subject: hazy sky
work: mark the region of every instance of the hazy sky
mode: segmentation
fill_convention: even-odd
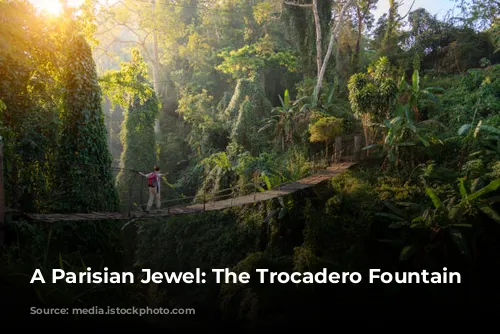
[[[432,14],[437,14],[439,18],[442,18],[447,12],[453,8],[456,4],[455,0],[415,0],[412,10],[419,8],[424,8]],[[59,0],[28,0],[32,3],[39,8],[55,7],[57,8],[59,4]],[[379,0],[375,14],[376,19],[384,13],[387,13],[388,9],[389,0]],[[398,1],[403,1],[403,5],[401,6],[399,11],[401,15],[406,14],[413,0],[395,0]],[[68,0],[69,5],[72,6],[79,5],[83,0]],[[325,1],[327,0],[320,0]]]
[[[415,0],[412,10],[423,8],[432,14],[437,14],[438,18],[442,18],[450,10],[457,6],[457,3],[453,0]],[[377,5],[377,9],[375,13],[376,19],[383,14],[388,12],[389,4],[389,0],[379,0]],[[401,15],[405,15],[408,11],[412,3],[412,0],[401,0],[405,3],[400,7],[399,12]],[[457,11],[455,8],[455,14]]]

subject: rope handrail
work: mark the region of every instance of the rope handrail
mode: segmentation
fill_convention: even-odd
[[[247,184],[241,185],[234,187],[224,189],[213,193],[197,195],[193,196],[189,196],[178,198],[165,200],[161,201],[162,204],[167,203],[177,202],[179,201],[191,199],[206,198],[204,199],[211,198],[217,198],[216,194],[222,193],[229,190],[233,191],[240,188],[248,186],[256,186],[256,184],[254,183],[249,183]]]
[[[257,190],[261,191],[260,182],[254,182],[252,183],[248,183],[227,188],[212,193],[206,194],[202,194],[191,196],[187,196],[179,198],[170,199],[161,201],[162,204],[179,202],[186,200],[193,200],[191,203],[195,202],[196,199],[204,199],[203,204],[212,202],[220,196],[216,196],[216,194],[225,193],[223,192],[232,191],[234,194],[234,190],[249,186],[253,186],[254,190],[254,193],[257,193]],[[298,179],[310,176],[318,173],[322,173],[323,170],[315,168],[309,168],[307,172],[299,176]],[[267,191],[279,189],[283,186],[294,182],[297,180],[289,180],[289,181],[281,183],[266,190],[269,190]],[[262,181],[260,177],[258,181]],[[172,206],[166,207],[171,208]]]
[[[248,186],[255,185],[254,183],[248,183],[246,184],[237,186],[223,189],[216,192],[210,193],[211,194],[206,194],[206,196],[212,196],[216,194],[225,192],[226,191],[233,190]],[[203,195],[196,195],[194,196],[187,196],[174,199],[170,199],[161,201],[161,203],[165,203],[179,200],[192,199],[203,197]]]
[[[161,201],[162,206],[166,204],[164,207],[168,211],[173,208],[178,207],[182,207],[194,204],[203,204],[204,208],[207,203],[215,202],[225,195],[219,195],[225,192],[231,191],[233,193],[224,196],[231,196],[231,200],[234,198],[235,190],[242,188],[251,186],[253,188],[254,198],[258,192],[263,192],[261,185],[263,180],[259,177],[256,181],[219,190],[212,193],[205,193],[192,196],[187,196],[171,199]],[[291,184],[297,180],[305,177],[309,177],[314,175],[327,173],[327,170],[318,166],[324,164],[328,166],[330,165],[330,161],[326,160],[322,161],[320,164],[311,166],[305,173],[302,173],[297,177],[286,182],[281,183],[263,191],[280,190],[284,185]],[[342,166],[344,163],[339,164],[341,165],[336,165],[334,171],[338,171],[342,170]],[[175,204],[179,202],[186,201],[188,200],[192,200],[184,204]],[[198,202],[198,199],[203,200]]]
[[[213,193],[207,194],[206,193],[193,196],[188,196],[180,198],[172,199],[165,200],[160,203],[164,204],[167,203],[171,204],[163,208],[167,209],[167,213],[170,213],[170,210],[177,207],[182,208],[194,204],[203,204],[203,211],[205,211],[205,206],[209,203],[215,202],[221,197],[214,195],[229,191],[233,191],[233,194],[228,195],[230,196],[235,194],[234,190],[237,189],[248,186],[253,186],[254,190],[254,200],[258,192],[262,192],[263,187],[260,187],[260,182],[254,182],[223,189]],[[344,168],[342,168],[346,162],[336,165],[334,169],[327,170],[320,167],[316,168],[313,167],[308,169],[307,172],[297,177],[297,179],[301,179],[309,177],[313,175],[326,173],[334,171],[340,171]],[[289,180],[291,181],[284,182],[270,188],[266,190],[268,191],[275,190],[280,188],[287,184],[292,184],[298,180]],[[187,205],[170,205],[173,203],[178,202],[183,200],[193,200]],[[196,203],[196,199],[203,199],[203,202]],[[233,202],[234,197],[231,197],[231,206]]]

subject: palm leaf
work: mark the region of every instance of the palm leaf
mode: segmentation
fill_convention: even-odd
[[[376,216],[383,217],[391,219],[402,222],[406,222],[406,219],[402,217],[393,214],[387,213],[375,213]]]
[[[481,204],[478,204],[478,208],[484,213],[490,217],[493,220],[498,223],[500,223],[500,216],[492,207],[487,204],[483,203],[479,203]]]
[[[425,188],[425,191],[426,193],[431,199],[435,208],[435,209],[439,209],[442,205],[441,201],[437,195],[434,192],[431,188]]]
[[[288,89],[285,89],[284,96],[284,106],[286,107],[290,106],[290,98]]]
[[[486,194],[497,190],[500,186],[500,178],[491,182],[480,190],[468,196],[468,200],[471,201],[482,196]]]
[[[462,198],[466,199],[468,196],[467,191],[465,185],[465,180],[464,178],[460,178],[459,181],[459,190],[462,197]]]
[[[418,70],[415,70],[412,77],[412,86],[414,92],[417,92],[419,90],[420,84],[420,79]]]
[[[500,129],[487,125],[482,125],[481,128],[481,130],[486,130],[488,132],[500,135]]]
[[[387,201],[384,201],[384,205],[397,215],[404,218],[406,220],[408,220],[406,214],[406,213],[404,210],[400,209],[391,203]]]

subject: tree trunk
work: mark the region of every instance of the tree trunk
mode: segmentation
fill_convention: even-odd
[[[328,147],[330,143],[329,141],[326,141],[326,159],[328,165]]]
[[[354,137],[354,160],[357,162],[361,160],[361,136],[358,135]]]
[[[316,35],[316,53],[317,71],[318,75],[320,73],[322,65],[322,39],[321,24],[319,16],[317,2],[319,0],[313,0],[313,4],[312,8],[314,16]]]
[[[338,94],[340,87],[341,76],[342,70],[341,55],[340,50],[341,52],[341,47],[338,40],[336,40],[337,44],[337,46],[335,56],[335,68],[334,81],[335,79],[334,86],[334,91],[336,95]]]
[[[360,43],[362,36],[362,24],[363,18],[359,7],[358,5],[356,9],[357,21],[357,33],[355,50],[354,54],[353,65],[357,71],[359,70],[360,60]]]
[[[370,131],[368,122],[369,118],[369,114],[364,114],[360,117],[362,117],[362,123],[365,140],[365,146],[369,146],[371,144],[370,141],[370,135],[369,131]],[[366,152],[366,156],[369,156],[369,149],[367,149]]]
[[[152,60],[153,88],[157,95],[158,99],[160,99],[159,83],[160,71],[159,57],[158,44],[157,32],[153,30]],[[160,134],[161,131],[160,128],[159,114],[155,122],[154,130],[156,134]],[[153,13],[156,7],[156,0],[151,0],[152,8]]]
[[[159,75],[160,71],[158,45],[157,34],[154,30],[153,35],[152,65],[153,79],[153,87],[158,99],[162,98],[159,93]],[[158,303],[158,294],[159,284],[151,282],[149,285],[148,294],[149,306],[153,308],[157,307]],[[161,134],[160,127],[159,115],[158,114],[155,121],[154,130],[157,135]],[[154,13],[156,6],[156,0],[151,0],[152,8]]]
[[[392,47],[392,43],[394,36],[394,32],[396,21],[397,10],[398,10],[395,0],[389,0],[389,10],[387,23],[387,27],[383,41],[383,47],[382,47],[384,55],[388,55],[389,54]]]
[[[342,155],[342,138],[341,136],[337,136],[335,139],[335,161],[336,163],[340,162]]]
[[[346,10],[353,1],[354,0],[347,0],[347,1],[342,8],[340,12],[338,20],[334,26],[332,26],[331,34],[328,47],[327,52],[323,61],[320,72],[318,74],[317,83],[314,92],[313,100],[316,101],[318,100],[319,94],[322,87],[324,76],[326,72],[326,67],[330,58],[332,52],[333,46],[334,41],[337,33],[343,21],[343,18]]]

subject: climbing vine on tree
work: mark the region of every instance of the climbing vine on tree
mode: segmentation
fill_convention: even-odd
[[[239,79],[232,98],[225,112],[233,121],[233,128],[231,134],[231,141],[240,146],[245,150],[253,154],[257,154],[267,147],[269,133],[258,133],[259,128],[261,127],[260,120],[264,119],[269,115],[271,108],[271,104],[266,98],[258,77],[250,79]]]
[[[101,104],[101,92],[98,83],[96,71],[90,47],[82,36],[73,36],[68,42],[63,77],[64,92],[63,103],[63,110],[61,116],[61,129],[59,150],[57,156],[57,185],[64,194],[60,200],[60,209],[64,211],[76,211],[80,212],[93,211],[112,211],[116,209],[117,203],[117,196],[113,181],[111,169],[111,157],[107,146],[106,131]]]
[[[122,169],[117,176],[117,186],[121,195],[128,195],[128,191],[133,187],[137,175],[130,170],[148,170],[157,162],[154,124],[159,108],[157,99],[147,73],[147,66],[138,50],[132,50],[132,59],[128,62],[122,62],[120,70],[107,71],[101,79],[101,84],[105,93],[110,99],[113,105],[118,104],[124,109],[124,119],[120,136],[123,147],[119,165]]]

